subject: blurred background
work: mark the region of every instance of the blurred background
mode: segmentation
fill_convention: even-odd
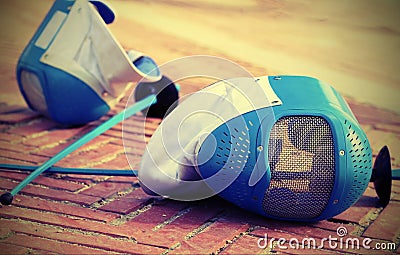
[[[254,76],[284,74],[314,76],[332,85],[344,95],[358,102],[370,104],[400,114],[399,100],[400,90],[400,0],[362,0],[316,1],[306,0],[276,1],[272,0],[258,1],[234,1],[230,0],[214,1],[209,0],[191,1],[176,0],[170,1],[162,0],[152,1],[114,0],[109,2],[117,13],[117,19],[109,27],[115,36],[126,49],[136,49],[149,55],[160,65],[176,58],[199,54],[220,56],[236,62],[250,71]],[[25,105],[19,92],[15,78],[15,67],[19,56],[52,4],[53,0],[37,0],[33,1],[20,0],[16,1],[0,1],[0,19],[2,25],[0,31],[0,102]],[[209,84],[200,81],[191,86],[182,86],[182,93],[195,91]]]

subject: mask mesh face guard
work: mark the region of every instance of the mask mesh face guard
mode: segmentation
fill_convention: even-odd
[[[20,89],[29,107],[62,124],[73,125],[83,124],[99,118],[108,112],[110,108],[121,98],[132,82],[137,82],[144,77],[150,81],[158,81],[161,77],[160,72],[153,60],[133,50],[129,57],[109,31],[104,21],[112,22],[114,15],[104,2],[94,1],[96,8],[86,0],[69,1],[65,0],[56,0],[43,21],[22,54],[17,65],[17,78]]]
[[[344,99],[330,86],[312,78],[295,76],[283,76],[278,78],[272,77],[261,77],[257,80],[268,79],[260,86],[269,86],[282,103],[258,107],[248,111],[243,111],[208,131],[204,137],[196,142],[192,156],[185,155],[185,161],[172,164],[179,157],[163,156],[162,141],[155,136],[159,154],[153,158],[149,156],[153,150],[151,140],[142,161],[139,178],[144,186],[155,193],[174,198],[178,193],[201,192],[202,187],[200,183],[223,198],[243,208],[271,218],[299,221],[316,221],[330,218],[346,210],[361,197],[369,182],[372,169],[372,154],[368,140]],[[168,178],[162,177],[163,165],[168,166]],[[180,118],[175,119],[174,111],[167,117],[176,122],[182,122]],[[196,122],[184,124],[194,126],[201,120],[196,118]],[[183,102],[194,103],[190,97]],[[192,132],[182,128],[180,132]],[[194,189],[188,188],[192,182]],[[258,92],[259,97],[266,96]],[[202,102],[208,102],[205,96]],[[192,166],[186,162],[195,162]],[[218,110],[218,105],[212,106]],[[172,168],[176,166],[174,174]]]
[[[291,218],[305,218],[316,217],[321,214],[326,207],[332,192],[335,179],[335,152],[332,131],[327,121],[321,117],[311,116],[292,116],[288,117],[283,117],[277,121],[271,129],[268,144],[268,159],[271,175],[270,183],[263,199],[263,208],[266,214],[278,217]]]

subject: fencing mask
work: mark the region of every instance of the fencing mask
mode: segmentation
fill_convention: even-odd
[[[197,200],[217,194],[227,200],[243,208],[271,218],[300,221],[316,221],[326,219],[343,212],[361,197],[369,182],[372,168],[372,153],[368,140],[346,102],[334,88],[314,78],[296,76],[264,77],[255,78],[230,79],[217,82],[190,96],[165,118],[150,140],[143,156],[139,172],[139,179],[146,192],[180,200]]]
[[[128,88],[128,83],[140,81],[143,77],[150,81],[158,81],[161,77],[157,66],[153,60],[136,51],[130,51],[129,57],[107,28],[106,23],[111,23],[115,16],[112,10],[102,1],[96,1],[78,0],[74,1],[62,0],[56,0],[42,23],[21,55],[16,70],[18,83],[23,96],[30,108],[43,114],[57,122],[69,125],[75,125],[84,124],[101,117],[120,99]]]

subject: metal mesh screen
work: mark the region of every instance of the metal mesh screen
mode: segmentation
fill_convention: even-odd
[[[297,218],[299,219],[314,218],[320,215],[326,207],[334,186],[335,174],[334,143],[332,133],[329,125],[327,121],[320,117],[310,116],[290,116],[281,118],[276,122],[271,130],[268,147],[268,157],[271,174],[271,183],[263,198],[263,208],[266,213],[273,216],[285,218]]]
[[[28,100],[31,106],[37,111],[45,114],[48,115],[48,109],[45,97],[43,91],[41,83],[39,78],[35,73],[24,70],[22,70],[20,75],[21,82],[21,86],[22,86],[25,93],[28,97]]]

